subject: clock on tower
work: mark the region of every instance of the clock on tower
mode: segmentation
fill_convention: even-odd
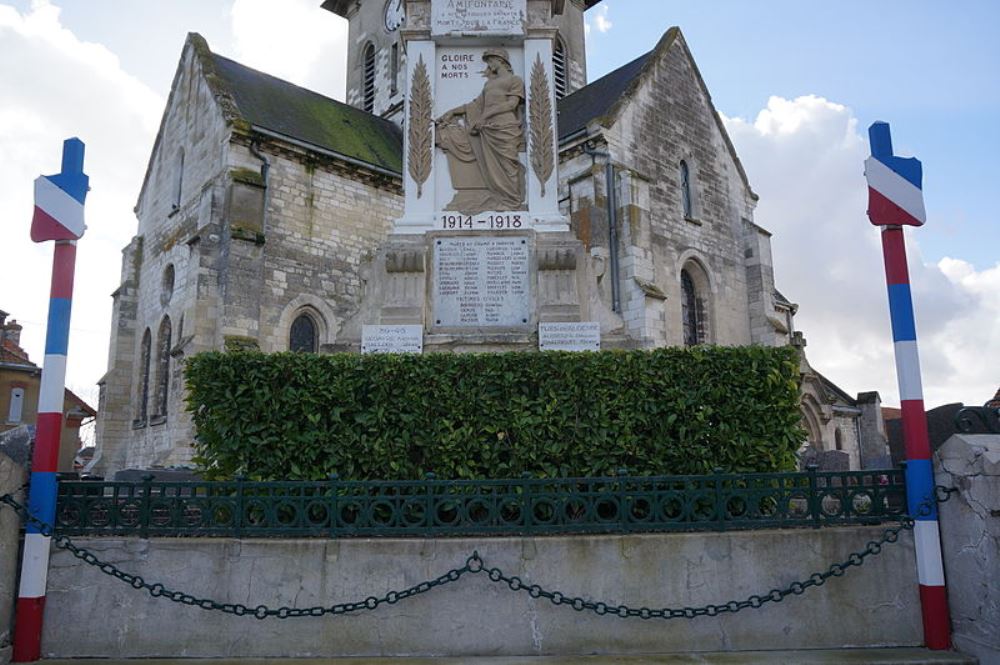
[[[401,27],[405,19],[405,0],[387,0],[384,10],[384,26],[387,31],[392,32]]]

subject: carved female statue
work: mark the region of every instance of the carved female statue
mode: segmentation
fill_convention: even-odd
[[[524,210],[525,204],[525,170],[518,155],[525,150],[523,111],[525,96],[524,82],[513,73],[506,48],[489,48],[482,53],[486,66],[482,74],[487,80],[480,95],[471,101],[446,112],[437,121],[437,144],[447,155],[452,184],[457,193],[446,208],[466,214],[475,214],[486,211]]]

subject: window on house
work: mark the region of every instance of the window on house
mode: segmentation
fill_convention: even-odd
[[[693,219],[693,202],[689,167],[686,161],[682,160],[679,165],[681,193],[684,219]]]
[[[553,66],[555,95],[557,99],[561,99],[567,95],[568,91],[567,58],[565,43],[557,36],[553,45]]]
[[[376,69],[375,48],[373,44],[369,43],[365,47],[363,54],[362,95],[363,109],[370,113],[374,112],[375,102],[375,77]]]
[[[24,394],[24,389],[20,387],[15,387],[11,389],[9,409],[7,423],[20,423],[22,418]]]
[[[316,322],[309,315],[302,314],[294,319],[290,330],[289,349],[294,352],[298,352],[313,353],[317,351],[317,343],[318,339]]]
[[[158,339],[156,366],[157,372],[156,376],[155,415],[160,416],[165,416],[167,412],[169,381],[171,338],[171,323],[169,317],[165,316],[161,322],[158,332]]]
[[[138,404],[136,410],[136,420],[144,424],[147,419],[148,411],[149,379],[151,348],[151,331],[147,328],[144,333],[140,348],[139,368],[140,374],[137,395]]]
[[[399,58],[399,43],[395,43],[391,46],[390,69],[390,74],[391,94],[395,95],[398,90]]]

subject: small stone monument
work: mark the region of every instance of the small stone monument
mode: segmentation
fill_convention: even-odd
[[[425,347],[490,350],[538,347],[538,325],[553,322],[585,322],[589,320],[588,265],[582,244],[571,232],[558,204],[558,152],[552,58],[554,34],[553,0],[409,0],[402,34],[406,53],[404,152],[405,210],[373,262],[361,313],[344,326],[345,338],[357,339],[363,325],[423,326]]]

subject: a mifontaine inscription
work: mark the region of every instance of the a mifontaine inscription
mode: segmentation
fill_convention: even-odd
[[[506,327],[523,328],[529,324],[531,308],[529,282],[529,247],[527,238],[515,236],[479,237],[447,237],[434,240],[433,323],[434,327]]]
[[[433,0],[432,5],[432,36],[453,35],[523,35],[526,16],[526,0]]]

